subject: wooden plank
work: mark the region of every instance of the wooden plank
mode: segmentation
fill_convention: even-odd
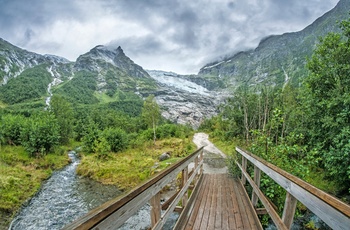
[[[293,222],[296,208],[297,204],[297,199],[289,193],[287,192],[285,201],[283,214],[282,216],[282,220],[287,227],[289,230]]]
[[[206,174],[205,174],[202,176],[206,179],[203,180],[203,186],[200,188],[204,191],[202,191],[201,199],[198,199],[198,203],[197,201],[196,204],[194,211],[195,209],[196,211],[192,217],[192,214],[189,223],[189,227],[193,225],[193,229],[200,229],[201,222],[203,218],[205,209],[205,205],[209,196],[209,190],[210,180],[208,175]]]
[[[336,229],[348,229],[348,226],[350,226],[350,206],[326,193],[322,191],[302,180],[267,162],[260,158],[248,152],[244,151],[239,148],[236,148],[237,151],[245,157],[251,162],[258,167],[298,200],[330,226],[331,228]]]
[[[258,216],[259,215],[264,215],[268,214],[267,210],[264,208],[256,208],[255,210]]]
[[[251,202],[250,203],[249,197],[242,183],[238,180],[236,180],[239,188],[240,190],[240,198],[243,200],[245,212],[248,218],[250,225],[250,229],[263,229],[259,219],[255,211],[254,207]]]
[[[172,212],[176,206],[176,205],[188,190],[188,188],[196,175],[200,170],[200,167],[197,167],[192,175],[187,181],[186,183],[181,190],[178,195],[174,200],[169,207],[163,214],[160,220],[154,227],[153,229],[161,229]],[[203,164],[203,162],[199,163],[202,164]]]
[[[173,201],[178,195],[180,191],[180,190],[178,191],[167,200],[162,204],[162,210],[164,210],[168,209],[168,208]]]
[[[182,171],[182,182],[181,187],[185,187],[184,186],[186,183],[188,179],[188,167],[185,167]],[[188,197],[188,193],[187,190],[183,196],[182,201],[182,205],[183,207],[187,205]]]
[[[236,229],[235,213],[235,209],[233,206],[233,200],[231,192],[231,188],[233,188],[233,186],[230,180],[226,177],[225,179],[225,183],[226,197],[225,202],[227,206],[227,214],[228,216],[227,223],[229,227],[229,229]]]
[[[157,194],[150,199],[151,211],[151,227],[154,227],[159,220],[161,216],[161,207],[160,202],[161,196],[159,192]]]
[[[229,224],[229,218],[230,220],[229,211],[228,203],[229,199],[229,195],[227,179],[228,175],[224,175],[226,176],[222,176],[222,183],[221,181],[222,189],[222,197],[221,201],[222,217],[222,229],[224,230],[228,230],[230,229]]]
[[[204,180],[203,182],[203,174],[198,180],[196,186],[195,186],[189,199],[188,205],[186,206],[181,214],[178,219],[173,229],[175,230],[182,229],[186,226],[189,226],[189,230],[193,228],[193,222],[190,223],[190,217],[194,216],[194,220],[195,220],[198,210],[195,205],[199,205],[199,203],[194,201],[199,201],[202,199],[202,195],[205,190],[201,188],[206,185]]]
[[[211,198],[212,196],[211,203],[209,209],[209,218],[207,229],[214,229],[215,227],[216,207],[217,209],[217,178],[215,173],[214,175],[210,175],[212,178],[212,185],[211,185],[213,189],[211,193]]]
[[[256,166],[254,164],[254,181],[258,188],[259,187],[260,189],[260,183],[261,173],[260,169]],[[254,191],[253,190],[252,195],[251,201],[254,207],[256,207],[258,202],[258,197]]]
[[[222,217],[223,213],[222,204],[222,186],[223,182],[222,179],[222,175],[217,175],[216,179],[217,183],[216,190],[217,188],[216,201],[216,209],[215,220],[214,229],[222,229]]]
[[[246,171],[247,169],[247,160],[243,155],[242,157],[242,170]],[[241,180],[243,185],[247,184],[246,183],[246,179],[242,173],[242,177]]]
[[[209,217],[210,217],[210,206],[212,202],[213,194],[213,189],[214,189],[212,185],[213,183],[213,179],[209,174],[208,177],[209,182],[208,184],[209,186],[207,198],[203,208],[204,208],[204,210],[200,225],[201,226],[197,229],[207,229]]]
[[[234,187],[236,192],[237,200],[240,212],[239,210],[239,212],[241,216],[243,227],[243,229],[252,229],[250,223],[249,219],[248,218],[248,213],[246,211],[245,206],[242,195],[240,188],[238,185],[238,183],[234,183]]]
[[[248,174],[247,172],[243,171],[241,166],[237,161],[236,163],[241,170],[242,170],[242,172],[252,187],[254,191],[258,196],[260,200],[268,212],[271,218],[279,230],[280,229],[287,229],[283,222],[276,211],[275,211],[273,207],[265,196],[257,186],[252,179]]]
[[[240,214],[239,206],[238,202],[237,197],[239,193],[235,189],[234,182],[231,181],[230,186],[229,185],[231,199],[232,203],[231,202],[228,204],[232,204],[233,209],[234,221],[236,222],[232,223],[230,219],[230,227],[232,227],[234,229],[243,229],[243,224],[242,217]]]
[[[184,226],[174,229],[195,229],[199,230],[206,229],[251,229],[262,229],[252,205],[250,203],[248,195],[243,195],[243,199],[240,194],[246,194],[245,191],[240,182],[229,178],[227,174],[219,174],[215,175],[205,174],[203,177],[203,186],[200,187],[201,190],[197,198],[191,213],[188,214],[188,220]],[[237,216],[238,223],[237,227],[235,216]],[[241,220],[245,217],[245,223]]]

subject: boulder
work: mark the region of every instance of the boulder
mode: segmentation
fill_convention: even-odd
[[[162,153],[159,157],[159,161],[163,161],[169,159],[170,157],[169,153],[165,152],[166,153]]]

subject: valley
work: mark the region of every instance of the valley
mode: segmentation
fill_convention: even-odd
[[[325,14],[301,31],[269,36],[263,39],[255,49],[246,50],[218,59],[203,66],[197,74],[185,75],[159,70],[147,70],[134,62],[120,45],[97,45],[78,57],[74,62],[54,55],[41,55],[18,47],[0,38],[0,187],[0,210],[3,226],[7,225],[22,205],[39,190],[40,184],[60,169],[69,164],[67,153],[76,149],[81,160],[76,169],[79,177],[91,179],[99,184],[117,186],[118,190],[127,191],[146,180],[164,168],[193,152],[196,148],[192,141],[195,132],[205,132],[216,145],[229,157],[235,157],[234,146],[241,146],[292,174],[337,197],[349,202],[349,172],[350,104],[349,91],[350,1],[340,0],[336,7]],[[280,212],[283,205],[282,190],[268,178],[264,178],[261,187]],[[158,160],[162,153],[170,154],[170,159],[163,161]],[[298,208],[299,213],[307,212],[301,204]],[[231,171],[232,162],[228,161],[228,167]],[[268,219],[263,219],[264,224],[268,225]],[[32,184],[28,178],[36,178]],[[23,190],[23,194],[16,192]]]

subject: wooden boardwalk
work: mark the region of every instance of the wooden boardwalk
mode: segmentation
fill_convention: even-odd
[[[198,193],[193,202],[189,211],[182,221],[183,225],[179,229],[224,229],[222,230],[229,229],[262,229],[261,225],[249,199],[240,181],[232,178],[225,174],[203,174],[203,180],[198,190]]]
[[[287,230],[291,228],[298,200],[319,217],[333,229],[349,229],[350,223],[350,206],[311,185],[254,155],[237,147],[235,151],[242,156],[242,164],[235,162],[242,172],[241,180],[231,178],[228,174],[203,174],[203,147],[169,167],[123,196],[114,199],[94,209],[84,216],[64,227],[68,230],[89,229],[116,229],[148,202],[151,204],[151,230],[161,230],[168,218],[174,210],[182,211],[174,229],[184,229],[223,229],[246,229],[253,230],[262,228],[253,206],[260,200],[264,208],[259,210],[261,214],[267,212],[279,230]],[[286,194],[282,217],[276,212],[273,206],[260,189],[261,172],[266,174],[284,189],[286,190]],[[163,188],[176,179],[181,173],[182,181],[179,191],[162,204],[160,194]],[[248,182],[253,191],[251,201],[248,196],[242,183]],[[251,175],[247,170],[254,169],[254,180]],[[195,165],[190,170],[189,164]],[[253,167],[247,167],[249,162]]]

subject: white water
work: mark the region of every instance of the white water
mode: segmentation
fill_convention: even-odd
[[[38,194],[34,196],[26,206],[22,209],[9,226],[9,230],[44,230],[48,229],[53,230],[62,228],[66,225],[85,214],[90,210],[117,196],[121,193],[115,186],[104,186],[95,182],[83,179],[78,177],[75,171],[79,161],[74,152],[69,153],[72,163],[61,170],[54,173],[43,185]]]
[[[44,109],[47,109],[50,105],[51,100],[52,96],[53,95],[51,90],[52,86],[54,86],[59,84],[63,81],[59,79],[59,75],[60,76],[56,71],[56,75],[54,74],[52,68],[53,70],[53,66],[49,66],[51,67],[46,70],[51,74],[52,78],[53,76],[53,80],[48,86],[47,91],[49,95],[46,99],[45,102],[47,107]]]

